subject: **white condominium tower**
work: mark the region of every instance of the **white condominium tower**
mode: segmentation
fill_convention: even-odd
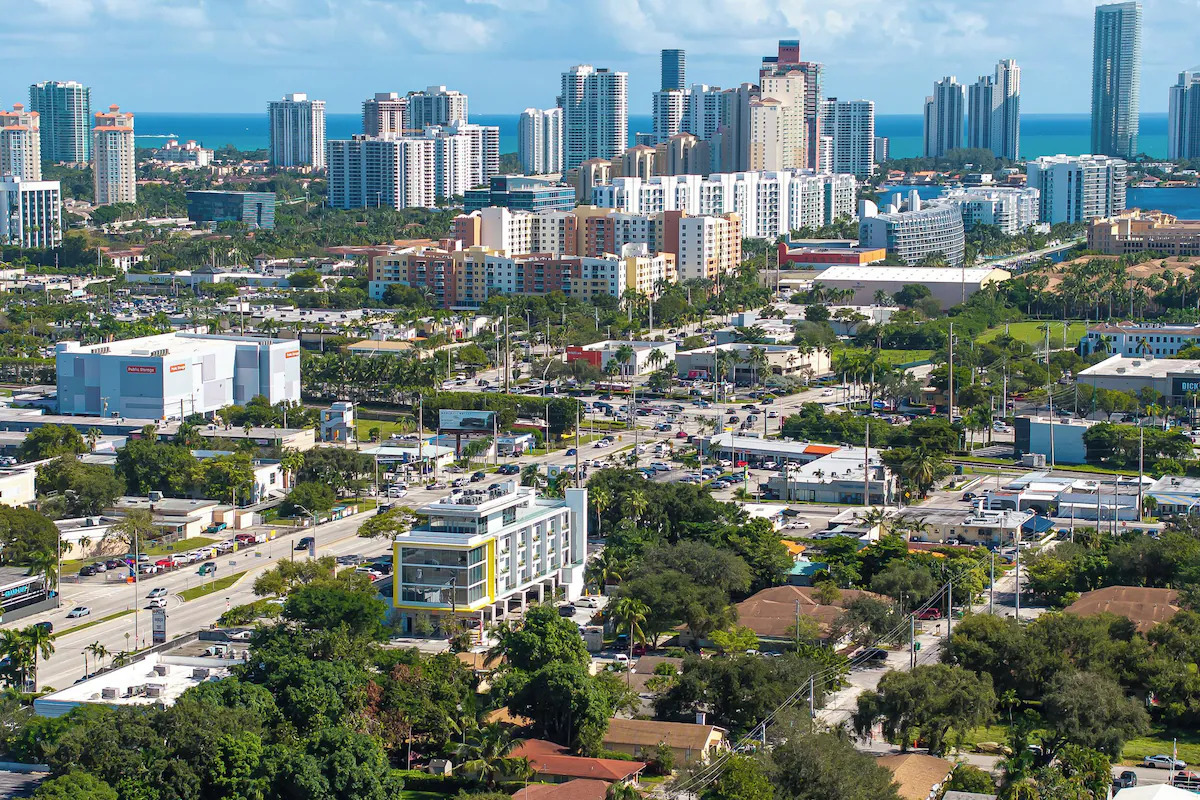
[[[575,65],[562,74],[558,106],[563,110],[564,169],[573,169],[587,160],[596,158],[610,160],[617,158],[627,149],[628,133],[627,74],[589,65]]]
[[[394,92],[376,92],[373,98],[362,101],[362,134],[369,136],[377,136],[389,134],[401,134],[409,127],[407,110],[408,99]]]
[[[41,157],[47,161],[58,163],[88,163],[91,159],[92,120],[90,101],[90,88],[76,82],[45,81],[30,86],[29,95],[30,102],[29,111],[39,115],[41,146]]]
[[[934,93],[926,98],[924,112],[924,156],[928,158],[942,157],[950,151],[963,147],[963,119],[964,107],[963,86],[959,84],[954,76],[948,76],[934,84]]]
[[[1091,117],[1091,151],[1095,154],[1131,158],[1138,153],[1142,8],[1139,2],[1121,2],[1099,6],[1095,9]]]
[[[22,104],[15,104],[11,112],[0,110],[0,177],[10,176],[29,181],[37,181],[41,179],[41,147],[39,127],[39,115],[35,112],[26,111]]]
[[[518,157],[524,174],[533,175],[563,172],[563,149],[562,108],[545,109],[527,108],[521,113],[518,123]]]
[[[116,104],[110,106],[108,112],[96,112],[92,146],[95,200],[97,205],[106,205],[136,202],[136,175],[134,129],[134,115],[129,112],[121,112]]]
[[[1113,216],[1125,210],[1127,165],[1124,160],[1101,155],[1060,156],[1043,156],[1027,163],[1027,186],[1039,190],[1039,220],[1052,224],[1089,222],[1094,219]]]
[[[464,93],[448,89],[443,85],[428,86],[424,91],[409,93],[407,98],[409,125],[412,129],[421,130],[428,126],[442,126],[458,122],[466,123],[468,118],[468,96]]]
[[[1002,60],[997,65],[994,76],[981,76],[977,82],[968,88],[967,132],[966,147],[990,150],[996,157],[1015,160],[1019,157],[1019,115],[1020,69],[1013,60]]]
[[[868,177],[874,169],[875,149],[874,102],[866,100],[840,101],[836,97],[823,101],[820,116],[821,136],[829,141],[829,173],[849,173],[861,178]]]
[[[326,139],[325,100],[309,100],[305,93],[293,93],[284,96],[282,100],[269,102],[269,128],[271,165],[279,167],[311,166],[315,169],[325,168],[325,145]]]
[[[1185,71],[1180,73],[1177,84],[1171,87],[1169,96],[1168,159],[1187,159],[1200,157],[1200,71]]]

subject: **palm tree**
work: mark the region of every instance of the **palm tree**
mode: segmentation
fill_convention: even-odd
[[[598,592],[603,594],[606,586],[610,584],[619,584],[623,578],[627,565],[616,557],[611,550],[606,548],[588,562],[585,571],[585,581],[588,585],[595,586]]]
[[[634,785],[626,782],[618,782],[610,785],[607,790],[605,796],[605,800],[641,800],[644,796]]]
[[[98,428],[93,427],[88,429],[86,436],[89,452],[94,451],[97,443],[102,434],[102,433]]]
[[[7,661],[3,668],[3,673],[8,684],[24,690],[28,682],[28,673],[31,659],[28,640],[23,636],[21,631],[14,629],[0,630],[0,653]]]
[[[304,464],[304,456],[302,452],[289,448],[284,450],[280,460],[280,465],[285,473],[285,487],[295,482],[296,477]]]
[[[633,597],[624,596],[618,599],[611,609],[610,615],[617,624],[618,630],[622,628],[627,632],[629,640],[630,655],[632,659],[632,650],[635,640],[640,643],[644,643],[646,639],[644,627],[651,609],[641,600]]]
[[[602,524],[602,514],[611,507],[613,500],[612,492],[608,489],[603,487],[598,487],[589,492],[589,498],[596,513],[596,526],[595,535],[600,535]]]
[[[522,486],[536,486],[540,479],[539,467],[536,463],[532,463],[525,466],[521,472],[520,481]]]
[[[100,641],[96,641],[84,648],[87,652],[91,654],[95,660],[98,669],[103,658],[109,655],[109,651]]]
[[[626,374],[625,370],[630,361],[636,358],[636,353],[633,347],[628,344],[621,344],[611,357],[620,365],[622,374]]]
[[[759,382],[760,371],[764,369],[769,369],[769,361],[764,347],[755,346],[750,348],[746,354],[745,361],[752,371],[752,382],[757,385]]]
[[[469,737],[467,743],[459,747],[458,755],[462,763],[462,770],[466,773],[474,775],[489,788],[494,787],[502,777],[519,775],[528,769],[528,761],[522,758],[514,758],[510,755],[514,749],[521,745],[523,740],[511,736],[505,728],[498,724],[491,724],[476,729]]]
[[[85,558],[93,543],[93,541],[91,537],[85,534],[81,536],[78,542],[82,554]]]
[[[33,691],[37,692],[37,679],[38,655],[47,660],[55,651],[51,632],[46,627],[39,625],[32,625],[20,631],[21,636],[25,639],[28,644],[29,650],[32,655],[32,673]]]
[[[58,554],[40,550],[32,553],[29,558],[27,575],[38,575],[42,576],[48,589],[56,589],[58,585]]]
[[[648,508],[649,502],[644,492],[640,489],[635,488],[625,495],[625,500],[630,518],[636,523],[640,523],[642,516]]]

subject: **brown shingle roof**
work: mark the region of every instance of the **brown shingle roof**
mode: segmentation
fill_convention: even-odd
[[[690,749],[699,752],[705,749],[714,730],[714,726],[700,724],[617,718],[611,718],[603,742],[607,748],[616,745],[628,745],[652,748],[662,742],[675,749]]]
[[[784,638],[795,625],[797,613],[797,601],[799,601],[799,614],[815,621],[823,632],[828,632],[832,625],[844,612],[844,606],[864,596],[884,600],[880,595],[861,590],[841,590],[840,600],[834,605],[822,605],[816,598],[817,588],[785,585],[762,590],[736,606],[738,623],[750,627],[759,637]]]
[[[627,676],[628,684],[632,689],[640,694],[648,691],[647,682],[654,677],[656,667],[663,663],[671,664],[677,672],[682,672],[683,659],[660,656],[651,656],[647,655],[639,658],[634,664],[631,671]]]
[[[531,739],[525,741],[510,754],[514,758],[527,758],[535,774],[560,777],[597,779],[611,781],[628,780],[642,771],[647,765],[643,762],[570,756],[567,748],[545,740]]]
[[[1077,601],[1064,609],[1065,613],[1087,616],[1108,612],[1130,619],[1140,632],[1144,632],[1156,624],[1170,620],[1179,610],[1179,591],[1172,589],[1142,587],[1112,586],[1083,593]]]
[[[951,763],[943,759],[927,755],[910,753],[877,758],[876,763],[892,772],[893,778],[898,785],[898,794],[905,800],[928,800],[947,779],[954,767]]]
[[[536,784],[520,789],[512,795],[514,800],[604,800],[610,784],[602,780],[586,779],[575,779],[559,784]]]

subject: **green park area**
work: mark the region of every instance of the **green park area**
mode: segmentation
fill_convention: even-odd
[[[1002,324],[986,330],[976,339],[981,342],[991,341],[1003,335],[1007,327],[1008,334],[1017,340],[1033,346],[1045,343],[1045,325],[1050,324],[1051,346],[1056,349],[1063,347],[1063,321],[1027,321]],[[1074,348],[1086,333],[1088,323],[1081,321],[1072,321],[1067,325],[1066,336],[1067,348]]]

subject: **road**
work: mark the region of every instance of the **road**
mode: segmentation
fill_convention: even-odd
[[[292,550],[300,536],[313,534],[311,530],[300,529],[252,549],[219,557],[217,578],[245,571],[246,575],[233,587],[186,602],[178,594],[186,589],[197,586],[203,579],[197,574],[195,565],[168,574],[151,576],[138,581],[136,600],[133,585],[107,584],[101,578],[86,579],[78,585],[64,584],[64,605],[55,612],[37,618],[52,621],[59,632],[54,641],[55,653],[39,666],[39,687],[65,687],[84,675],[83,649],[94,642],[100,642],[112,653],[150,644],[151,612],[145,608],[147,591],[160,586],[168,589],[168,638],[207,627],[228,608],[255,600],[252,590],[254,576],[282,559],[308,556],[305,552]],[[357,528],[373,511],[319,526],[316,531],[318,556],[358,554],[370,557],[390,551],[390,543],[383,540],[367,540],[356,537]],[[92,608],[91,618],[67,620],[65,614],[72,605],[87,605]],[[139,611],[72,632],[72,628],[136,606]],[[32,621],[26,619],[4,627],[23,627]]]

